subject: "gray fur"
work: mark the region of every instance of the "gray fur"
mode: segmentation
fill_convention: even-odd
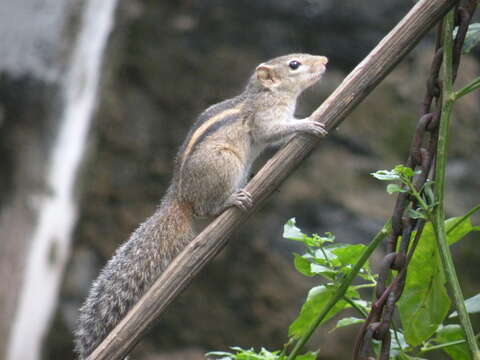
[[[119,248],[113,257],[106,265],[93,285],[85,303],[80,310],[79,322],[75,334],[75,346],[81,360],[86,359],[146,291],[172,260],[194,237],[194,217],[210,217],[218,214],[231,205],[244,210],[252,205],[251,195],[242,189],[246,182],[252,163],[267,146],[285,141],[298,132],[322,135],[325,131],[322,124],[310,119],[294,120],[294,114],[297,98],[301,92],[319,80],[328,59],[324,57],[301,54],[293,54],[274,59],[259,66],[241,95],[212,106],[202,113],[191,129],[177,156],[171,185],[156,212],[131,235],[130,239]],[[292,58],[303,63],[301,69],[293,71],[288,65]]]
[[[80,314],[75,334],[75,350],[79,355],[79,359],[86,359],[105,337],[145,292],[156,278],[167,266],[179,251],[183,249],[194,236],[193,228],[190,221],[191,215],[178,216],[183,213],[169,189],[166,196],[155,213],[140,226],[122,246],[118,248],[113,258],[109,260],[92,286],[86,301],[80,310]],[[176,236],[167,237],[168,233]]]

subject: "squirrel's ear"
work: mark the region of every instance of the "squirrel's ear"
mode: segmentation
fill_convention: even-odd
[[[272,67],[265,64],[260,64],[256,69],[256,74],[257,78],[261,83],[264,86],[268,88],[272,88],[276,86],[278,82],[278,80],[275,75],[274,70]]]

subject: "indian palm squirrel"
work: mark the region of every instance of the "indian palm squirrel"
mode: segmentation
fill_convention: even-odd
[[[75,335],[75,347],[80,359],[86,359],[145,292],[179,252],[195,237],[195,219],[215,216],[232,206],[245,210],[252,206],[251,194],[242,189],[246,184],[252,163],[267,146],[284,143],[295,134],[304,133],[322,136],[327,134],[323,124],[308,118],[296,119],[294,115],[298,96],[307,88],[319,81],[326,68],[327,57],[299,53],[278,57],[257,66],[245,89],[240,95],[209,107],[198,118],[191,128],[176,157],[172,181],[155,213],[136,229],[127,241],[119,247],[93,283],[87,299],[81,308]]]

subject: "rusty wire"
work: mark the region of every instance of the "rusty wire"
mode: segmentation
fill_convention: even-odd
[[[390,327],[395,311],[395,305],[402,293],[405,283],[408,265],[419,239],[425,223],[424,219],[413,219],[407,216],[406,212],[408,208],[416,209],[417,205],[415,200],[407,193],[399,193],[392,216],[392,231],[387,246],[387,254],[381,263],[376,290],[376,299],[367,318],[358,333],[353,356],[354,360],[375,360],[373,348],[374,340],[381,341],[379,360],[388,360],[390,356],[391,337]],[[441,45],[441,24],[437,32],[436,47],[431,66],[420,117],[412,140],[406,165],[416,171],[420,170],[414,178],[413,183],[416,189],[420,192],[427,180],[431,170],[436,151],[438,135],[438,126],[442,101],[440,83],[438,78],[443,58],[443,51]],[[455,79],[461,59],[461,51],[468,27],[477,4],[477,0],[471,0],[463,7],[456,6],[456,23],[458,27],[453,46],[453,79]],[[398,272],[389,283],[392,269]],[[413,232],[417,233],[410,245],[410,240]],[[399,238],[401,239],[398,247]]]

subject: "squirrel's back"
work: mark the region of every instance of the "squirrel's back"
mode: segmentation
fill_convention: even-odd
[[[81,309],[75,336],[75,347],[80,359],[86,359],[113,328],[126,314],[151,285],[156,278],[168,265],[171,261],[194,237],[191,211],[188,207],[181,204],[174,196],[174,190],[170,187],[156,212],[142,224],[138,228],[122,246],[118,248],[113,258],[109,260],[92,286],[87,299]]]

